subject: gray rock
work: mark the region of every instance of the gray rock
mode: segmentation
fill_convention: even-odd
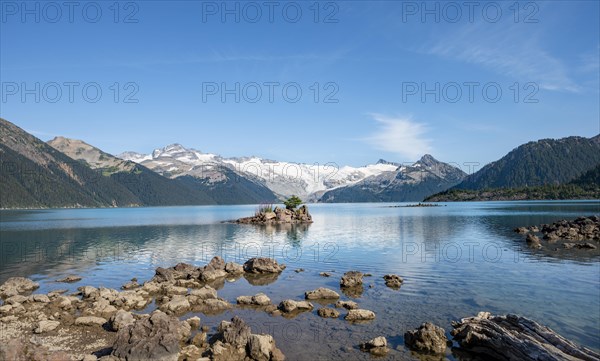
[[[317,312],[317,313],[320,317],[327,318],[338,318],[340,315],[339,311],[336,311],[338,310],[332,308],[324,307],[325,308],[320,308]]]
[[[385,281],[386,286],[392,288],[400,288],[403,283],[403,279],[399,276],[394,274],[388,274],[382,277]]]
[[[189,338],[191,329],[188,323],[180,320],[173,316],[169,316],[158,310],[153,312],[150,316],[139,319],[132,324],[123,328],[119,329],[116,340],[113,346],[113,350],[112,355],[130,361],[143,361],[147,360],[168,361],[177,361],[181,343]]]
[[[373,311],[362,309],[351,309],[353,310],[349,310],[348,314],[345,316],[345,320],[350,321],[366,321],[375,319],[375,314]]]
[[[244,305],[266,306],[271,304],[271,302],[270,298],[263,293],[259,293],[253,296],[241,296],[237,297],[237,303],[243,305]]]
[[[344,308],[349,310],[354,309],[358,309],[358,305],[356,302],[352,301],[343,301],[339,300],[341,301],[336,302],[335,307],[338,308]]]
[[[135,319],[132,313],[127,311],[122,310],[118,310],[115,315],[112,316],[109,321],[112,330],[117,331],[120,329],[135,323]]]
[[[68,283],[72,283],[77,282],[82,280],[82,277],[75,275],[69,275],[65,277],[56,281],[57,282]]]
[[[404,336],[405,338],[405,343],[408,348],[414,351],[437,354],[442,354],[445,352],[447,345],[447,340],[444,329],[431,323],[427,322],[422,324],[418,329],[406,332]]]
[[[48,332],[53,330],[60,326],[60,322],[58,321],[45,320],[39,322],[37,327],[34,331],[34,333],[38,333],[36,334]]]
[[[305,292],[305,298],[309,300],[324,299],[337,299],[341,296],[338,293],[330,289],[322,287],[319,288],[315,290]]]
[[[353,287],[362,286],[363,282],[363,275],[361,272],[355,271],[349,271],[344,274],[341,279],[340,284],[341,287],[346,287],[350,288]]]
[[[245,272],[257,274],[264,273],[280,273],[287,267],[283,264],[279,265],[276,260],[269,258],[252,258],[245,262],[243,267]]]
[[[283,301],[279,304],[278,309],[282,311],[282,312],[289,313],[297,311],[306,311],[311,310],[315,307],[312,304],[306,301],[297,301],[289,299]]]
[[[22,277],[11,277],[5,282],[0,286],[0,298],[5,299],[12,296],[18,295],[35,290],[35,289],[39,288],[39,283],[33,282],[32,280]]]
[[[374,355],[381,356],[385,355],[389,351],[387,347],[387,341],[385,337],[379,336],[360,345],[360,349],[363,351],[369,352]]]

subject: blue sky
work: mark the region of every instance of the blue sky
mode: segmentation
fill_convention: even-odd
[[[225,156],[255,155],[276,160],[362,165],[383,159],[409,163],[427,152],[444,161],[489,163],[526,141],[575,135],[591,137],[600,132],[599,91],[599,1],[475,2],[471,10],[461,2],[413,2],[407,1],[271,2],[272,15],[264,2],[139,1],[119,3],[118,12],[113,2],[75,2],[71,10],[60,2],[1,2],[0,14],[1,115],[44,140],[60,135],[81,139],[114,155],[127,150],[148,153],[155,148],[174,143]]]

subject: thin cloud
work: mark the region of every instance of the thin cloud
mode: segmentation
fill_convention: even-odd
[[[570,77],[568,67],[559,59],[544,49],[539,34],[527,32],[523,24],[516,24],[506,21],[502,24],[478,24],[460,27],[455,31],[447,32],[433,43],[422,49],[426,53],[438,56],[454,59],[481,66],[500,74],[517,78],[525,82],[533,81],[539,84],[540,88],[548,90],[572,92],[579,92],[582,88]]]
[[[404,159],[416,160],[425,154],[431,153],[432,148],[430,140],[424,137],[428,129],[424,124],[412,121],[410,118],[392,117],[388,117],[380,114],[372,114],[372,118],[376,121],[378,130],[364,140],[376,149],[397,155]]]

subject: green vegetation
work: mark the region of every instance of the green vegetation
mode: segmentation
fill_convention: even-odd
[[[513,150],[500,159],[487,165],[477,172],[469,176],[454,188],[474,190],[485,190],[501,188],[519,188],[565,184],[588,170],[595,165],[600,164],[600,143],[599,138],[569,137],[561,139],[545,139],[524,144]],[[552,188],[543,188],[538,191],[544,192]]]
[[[487,201],[510,200],[555,200],[578,199],[600,199],[600,165],[599,165],[585,173],[568,183],[560,185],[548,185],[529,187],[501,188],[488,188],[479,190],[451,189],[426,198],[425,201],[437,202],[444,201]]]
[[[273,204],[269,203],[265,203],[260,205],[259,206],[256,212],[255,211],[255,215],[257,215],[269,212],[273,212]]]
[[[291,210],[295,210],[299,205],[303,203],[301,199],[295,195],[293,195],[285,201],[283,203],[286,207],[287,209]]]

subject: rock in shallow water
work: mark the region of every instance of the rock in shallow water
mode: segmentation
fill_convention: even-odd
[[[363,282],[363,275],[361,272],[357,271],[350,271],[345,273],[342,277],[340,281],[340,286],[350,288],[355,287],[362,286]]]
[[[351,309],[345,317],[346,321],[363,321],[374,320],[376,316],[374,312],[369,310],[361,309]]]
[[[487,358],[495,358],[501,360],[521,360],[525,361],[550,360],[600,360],[600,354],[584,347],[579,346],[559,335],[549,328],[541,325],[536,322],[520,316],[510,314],[503,316],[493,316],[487,312],[481,312],[476,316],[463,319],[459,322],[453,322],[454,329],[451,333],[462,349],[471,352],[482,355]]]
[[[177,361],[181,343],[189,338],[191,329],[188,323],[173,316],[169,316],[162,312],[157,310],[152,313],[149,317],[144,317],[127,326],[120,329],[117,334],[117,338],[113,346],[113,350],[112,355],[131,361],[155,360],[162,361]]]
[[[252,258],[244,263],[243,267],[245,272],[257,274],[266,273],[280,273],[287,267],[283,264],[279,264],[276,260],[269,258]]]
[[[314,290],[305,292],[305,298],[309,300],[324,299],[337,299],[341,296],[338,293],[330,289],[322,287],[321,287]]]
[[[442,354],[445,352],[447,345],[447,340],[444,329],[429,322],[425,322],[418,329],[406,332],[404,335],[407,347],[414,351],[437,354]]]

